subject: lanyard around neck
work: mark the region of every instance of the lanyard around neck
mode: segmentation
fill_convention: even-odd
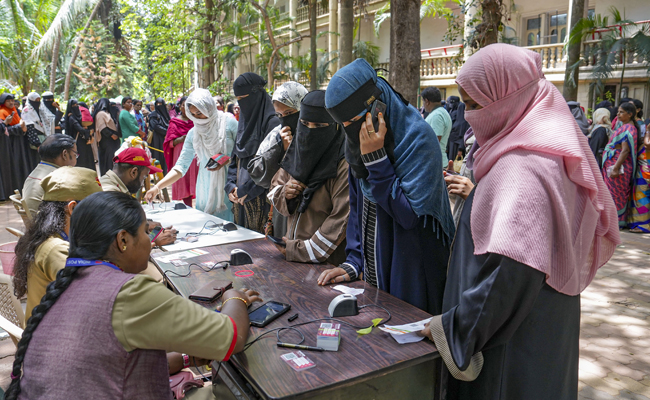
[[[105,265],[117,270],[121,271],[121,269],[115,265],[109,262],[100,260],[89,260],[78,258],[68,258],[66,261],[65,267],[85,267],[101,265]]]

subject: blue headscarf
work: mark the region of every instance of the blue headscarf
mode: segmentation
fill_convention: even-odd
[[[332,78],[327,88],[325,97],[326,107],[331,109],[343,102],[371,79],[381,91],[379,99],[388,106],[385,117],[394,136],[394,148],[391,160],[397,177],[395,184],[402,188],[414,212],[420,217],[433,217],[440,225],[446,235],[451,238],[455,235],[455,229],[450,208],[449,200],[441,169],[442,162],[440,145],[433,130],[424,120],[416,108],[406,103],[403,99],[385,80],[378,78],[375,70],[364,59],[358,59],[337,72]],[[360,179],[364,195],[372,200],[367,184],[364,179]]]

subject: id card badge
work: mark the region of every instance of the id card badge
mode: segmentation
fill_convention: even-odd
[[[300,351],[294,351],[281,356],[282,360],[292,367],[296,371],[300,371],[308,369],[315,367],[315,363],[307,357]]]

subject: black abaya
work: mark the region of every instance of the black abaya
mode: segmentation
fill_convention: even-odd
[[[493,254],[474,255],[474,245],[471,232],[470,218],[474,192],[466,200],[457,231],[450,260],[443,304],[442,324],[445,338],[456,366],[462,371],[468,367],[471,357],[482,351],[484,364],[477,378],[470,382],[457,380],[447,373],[446,399],[518,400],[522,399],[533,400],[539,399],[570,400],[577,398],[580,315],[580,297],[563,295],[546,284],[544,273],[504,256]]]
[[[166,122],[164,118],[158,111],[153,111],[149,117],[149,127],[152,132],[152,140],[151,147],[162,150],[168,127],[169,121]],[[168,171],[165,158],[163,153],[156,151],[152,151],[152,156],[159,161],[165,175]]]
[[[115,153],[120,147],[119,133],[107,127],[102,130],[101,134],[102,138],[98,145],[99,151],[99,158],[101,175],[103,176],[108,170],[112,170],[113,166],[113,158],[115,157]],[[114,140],[111,135],[116,135],[119,139]]]
[[[15,189],[21,190],[27,177],[40,161],[37,151],[31,148],[27,139],[24,134],[20,125],[7,127],[8,137],[5,133],[4,124],[1,124],[0,129],[0,200],[6,200],[13,194]]]

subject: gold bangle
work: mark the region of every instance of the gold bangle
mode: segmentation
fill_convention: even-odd
[[[222,302],[222,307],[229,301],[233,299],[237,299],[243,301],[247,308],[248,306],[248,304],[246,300],[240,297],[231,297]]]

